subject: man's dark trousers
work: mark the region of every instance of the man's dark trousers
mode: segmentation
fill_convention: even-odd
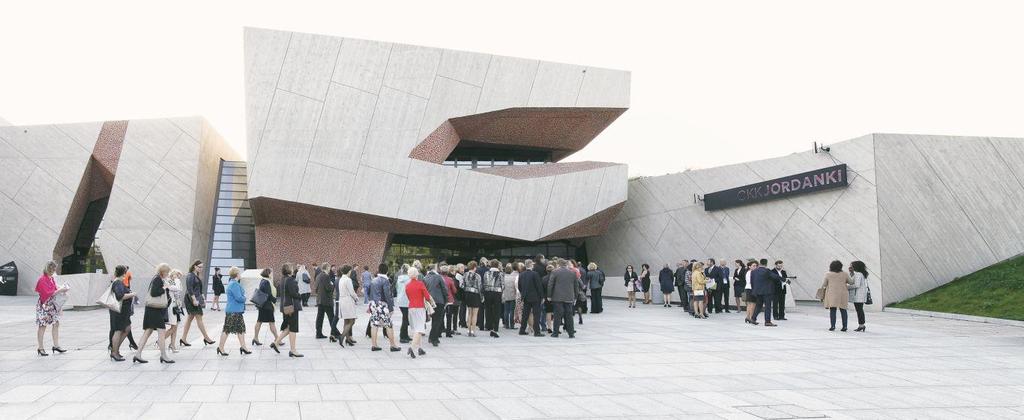
[[[445,323],[445,306],[442,304],[434,309],[434,313],[430,316],[431,320],[431,327],[428,341],[432,343],[438,343]]]
[[[773,315],[775,319],[781,319],[785,318],[786,292],[784,288],[783,291],[774,295],[775,298]]]
[[[540,302],[523,302],[523,305],[521,313],[520,333],[525,333],[526,331],[527,323],[531,314],[534,316],[532,327],[535,334],[540,333],[540,321],[543,316],[543,309]]]
[[[554,321],[553,334],[560,334],[560,329],[563,325],[567,333],[571,335],[575,335],[574,322],[574,313],[573,304],[568,302],[554,302]]]
[[[770,323],[772,319],[773,305],[775,298],[774,294],[768,295],[759,295],[753,316],[753,320],[756,321],[759,315],[762,310],[764,311],[765,319],[765,323]]]

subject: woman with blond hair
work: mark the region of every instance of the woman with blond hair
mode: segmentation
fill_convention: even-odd
[[[170,297],[166,286],[170,268],[167,264],[161,263],[156,268],[157,273],[151,280],[145,302],[145,308],[143,322],[144,335],[133,359],[133,363],[148,363],[148,361],[142,358],[142,353],[152,332],[156,330],[161,363],[175,363],[169,359],[166,354],[165,337],[166,324],[168,320],[167,309],[169,305]]]
[[[694,310],[694,316],[698,318],[705,319],[707,318],[705,297],[707,283],[708,281],[703,271],[704,266],[703,262],[697,262],[693,264],[691,281],[692,283]]]
[[[240,269],[236,267],[231,267],[228,272],[229,277],[226,292],[227,296],[225,310],[225,319],[217,350],[218,355],[225,356],[229,355],[224,350],[224,345],[229,334],[235,334],[240,344],[240,354],[246,355],[251,354],[250,350],[246,348],[245,335],[246,329],[243,315],[245,308],[246,299],[244,290],[240,283]]]
[[[63,298],[68,289],[66,285],[58,287],[55,282],[54,277],[58,265],[52,260],[45,264],[43,272],[37,282],[35,289],[39,296],[36,306],[37,342],[37,355],[42,356],[48,356],[43,345],[43,338],[45,334],[46,326],[51,325],[52,341],[52,346],[51,350],[55,353],[63,353],[67,351],[59,346],[59,328],[62,315],[62,309],[55,300]]]
[[[165,284],[171,299],[167,309],[167,318],[169,326],[165,332],[165,336],[168,340],[168,346],[174,353],[178,353],[177,332],[177,327],[185,315],[184,300],[183,273],[177,269],[171,269]]]

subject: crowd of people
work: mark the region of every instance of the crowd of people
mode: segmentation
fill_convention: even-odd
[[[228,356],[225,346],[229,335],[237,336],[241,356],[253,353],[249,346],[261,346],[260,333],[264,323],[270,333],[269,347],[279,354],[287,339],[289,357],[304,357],[296,348],[300,312],[313,300],[317,310],[315,325],[317,339],[328,339],[342,346],[356,346],[353,329],[360,312],[369,314],[366,332],[371,351],[382,351],[380,334],[384,336],[391,352],[402,352],[401,344],[409,344],[406,352],[412,359],[426,354],[423,343],[438,347],[442,338],[453,338],[464,329],[468,338],[484,332],[497,339],[501,330],[517,330],[519,335],[575,338],[577,318],[580,325],[586,312],[595,314],[603,313],[605,274],[593,261],[587,266],[570,259],[537,257],[508,263],[486,258],[464,264],[404,264],[395,274],[383,263],[372,273],[368,266],[319,264],[311,274],[306,265],[283,264],[276,280],[271,269],[263,269],[258,287],[248,296],[240,281],[241,269],[230,267],[226,285],[217,269],[214,275],[215,300],[210,310],[222,310],[225,315],[219,342],[210,338],[203,317],[207,303],[201,277],[204,263],[196,259],[185,273],[160,263],[145,291],[132,291],[129,267],[117,265],[111,285],[99,301],[110,310],[109,357],[114,361],[126,361],[120,350],[127,339],[134,363],[148,363],[142,351],[155,331],[160,363],[175,363],[169,354],[191,346],[188,336],[193,323],[199,329],[205,345],[217,344],[217,355]],[[664,307],[672,307],[672,293],[679,293],[678,303],[694,318],[707,319],[711,313],[744,312],[746,324],[759,325],[758,317],[764,313],[764,326],[775,327],[774,321],[785,320],[786,293],[795,276],[788,276],[781,259],[769,268],[767,259],[735,260],[730,268],[726,260],[680,261],[674,271],[666,263],[657,275]],[[830,311],[831,332],[835,330],[837,311],[842,318],[842,331],[847,331],[847,303],[853,303],[858,317],[858,331],[866,331],[863,305],[871,303],[867,268],[862,261],[853,261],[844,274],[842,262],[833,261],[816,295]],[[68,287],[55,284],[56,263],[48,262],[35,288],[40,297],[36,305],[38,355],[49,356],[42,345],[46,327],[51,325],[53,353],[66,352],[59,344],[59,324]],[[643,263],[639,272],[628,264],[623,276],[628,308],[636,308],[638,294],[644,304],[652,304],[651,267]],[[142,343],[136,343],[130,331],[136,304],[144,304]],[[249,302],[258,310],[252,340],[246,341],[247,328],[243,315]],[[325,318],[331,331],[323,334]],[[227,295],[222,308],[218,296]],[[179,339],[177,327],[184,321]],[[280,315],[280,331],[275,325]]]

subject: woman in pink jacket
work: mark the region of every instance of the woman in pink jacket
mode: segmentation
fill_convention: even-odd
[[[37,341],[37,354],[44,357],[49,355],[44,349],[43,342],[46,326],[52,325],[52,352],[63,353],[67,351],[59,346],[59,323],[62,316],[62,308],[56,304],[54,299],[68,290],[66,286],[57,287],[54,277],[57,267],[56,262],[50,261],[45,264],[43,273],[37,282],[35,290],[40,295],[36,307]]]

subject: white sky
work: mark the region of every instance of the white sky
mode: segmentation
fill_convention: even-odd
[[[632,107],[587,148],[568,159],[628,162],[631,175],[654,175],[770,157],[810,149],[812,141],[836,142],[875,131],[1024,137],[1024,3],[1009,1],[872,1],[850,2],[812,1],[517,1],[503,2],[459,1],[386,2],[374,1],[223,1],[117,2],[79,2],[6,1],[0,7],[0,115],[14,125],[189,115],[203,115],[227,138],[244,152],[243,25],[399,42],[613,68],[632,71]]]

